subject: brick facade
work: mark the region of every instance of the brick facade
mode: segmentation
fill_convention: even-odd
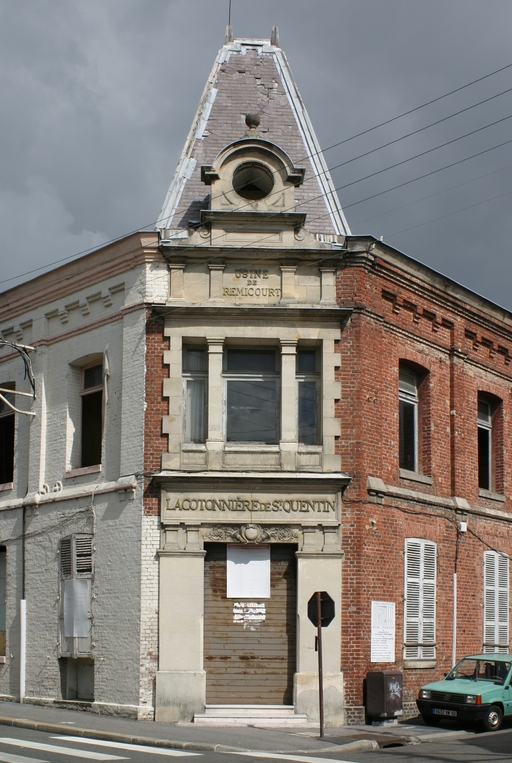
[[[339,306],[355,308],[339,342],[342,394],[337,410],[342,426],[338,445],[343,469],[353,478],[343,497],[343,606],[341,667],[344,671],[348,721],[362,718],[366,672],[403,666],[404,614],[404,538],[424,538],[437,543],[436,667],[404,669],[404,711],[416,716],[415,698],[420,685],[439,678],[452,666],[454,572],[457,576],[458,611],[456,657],[483,650],[483,554],[488,549],[512,553],[512,529],[508,493],[512,475],[512,462],[505,448],[510,439],[511,390],[510,350],[512,346],[511,317],[470,293],[456,295],[454,285],[374,241],[351,238],[348,254],[338,271],[337,294]],[[421,372],[418,421],[418,474],[405,477],[399,467],[398,373],[401,360]],[[396,602],[396,665],[370,663],[370,617],[372,601]],[[477,406],[479,392],[495,401],[492,425],[492,490],[478,490]],[[389,489],[383,494],[369,494],[368,477],[378,477]],[[467,533],[457,531],[461,520],[467,521]]]

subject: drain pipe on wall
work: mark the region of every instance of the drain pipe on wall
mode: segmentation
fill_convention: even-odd
[[[457,643],[457,622],[458,618],[457,599],[457,575],[459,551],[461,537],[467,530],[467,521],[459,521],[457,527],[456,551],[455,556],[455,567],[453,575],[453,612],[452,635],[452,667],[454,667],[457,661],[456,655]]]
[[[19,699],[20,703],[24,703],[26,684],[26,614],[25,581],[25,556],[26,512],[26,507],[23,505],[22,510],[22,597],[20,601],[20,684]]]

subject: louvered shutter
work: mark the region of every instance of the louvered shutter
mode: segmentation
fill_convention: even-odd
[[[406,539],[405,552],[405,636],[404,659],[435,659],[435,629],[436,607],[436,544],[422,539]]]
[[[92,646],[92,623],[91,600],[92,568],[92,546],[93,536],[89,534],[75,534],[62,539],[60,543],[61,600],[60,615],[60,657],[75,657],[91,656]],[[78,594],[78,588],[86,590],[87,608],[87,623],[83,623],[80,635],[69,635],[69,623],[76,613],[75,607],[83,607],[83,594],[79,602],[74,600]],[[72,583],[79,579],[86,580],[82,583]]]
[[[484,557],[484,652],[508,652],[509,630],[509,560],[507,556],[493,551],[485,551]]]

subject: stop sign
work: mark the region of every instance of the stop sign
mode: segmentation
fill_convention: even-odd
[[[335,603],[328,593],[323,590],[320,594],[321,621],[320,623],[321,627],[326,627],[331,623],[335,616]],[[318,613],[317,592],[315,592],[308,602],[308,617],[314,626],[318,628]]]

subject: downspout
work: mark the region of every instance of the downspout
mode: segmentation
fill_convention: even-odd
[[[453,611],[452,634],[452,667],[454,667],[457,661],[456,657],[457,639],[457,623],[458,619],[457,598],[457,576],[459,549],[462,529],[461,528],[462,522],[456,526],[457,537],[456,540],[455,563],[453,577]]]
[[[25,561],[26,523],[26,507],[22,506],[22,547],[21,551],[22,559],[22,596],[20,602],[20,684],[19,699],[20,703],[24,703],[26,684],[26,600],[25,596],[26,592],[25,571]]]

